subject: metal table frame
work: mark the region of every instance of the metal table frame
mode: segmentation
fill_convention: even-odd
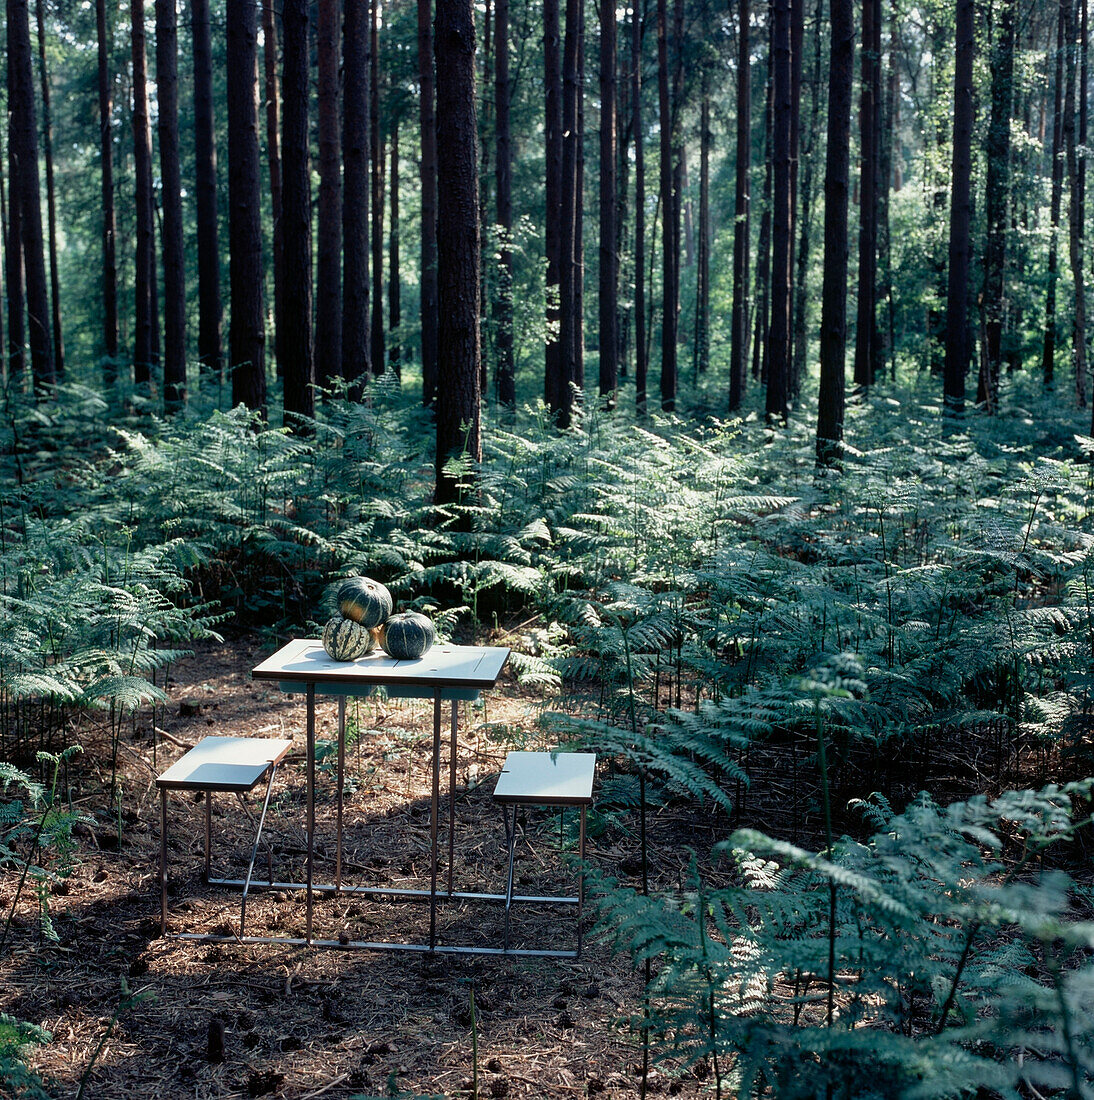
[[[211,936],[192,937],[215,942],[277,943],[350,949],[575,958],[573,950],[518,949],[444,944],[437,943],[437,907],[441,900],[464,900],[505,904],[514,901],[577,905],[577,898],[459,891],[454,888],[455,800],[459,700],[477,699],[479,692],[493,687],[510,654],[508,648],[436,645],[421,659],[406,662],[376,652],[353,662],[332,662],[319,641],[295,639],[251,670],[254,680],[275,681],[283,692],[304,692],[306,700],[307,820],[306,882],[254,883],[254,887],[306,890],[305,937]],[[342,829],[345,747],[345,701],[348,696],[363,696],[383,686],[391,697],[433,698],[433,739],[430,832],[430,889],[346,885],[342,883]],[[313,937],[313,908],[315,892],[353,893],[430,902],[430,927],[428,943],[326,940]],[[314,868],[315,804],[315,702],[317,694],[339,697],[335,874],[333,883],[316,883]],[[449,743],[448,840],[447,889],[439,889],[439,829],[442,722],[443,702],[452,701]],[[243,886],[242,880],[216,880],[220,885]]]

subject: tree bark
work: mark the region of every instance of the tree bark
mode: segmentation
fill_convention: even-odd
[[[182,408],[186,400],[186,303],[180,156],[179,151],[178,106],[177,14],[174,0],[156,0],[156,58],[159,141],[163,221],[162,244],[164,288],[164,410],[169,414]]]
[[[880,85],[879,27],[880,19],[880,0],[862,0],[863,21],[862,25],[860,113],[859,258],[858,263],[858,311],[854,368],[854,381],[857,386],[868,387],[875,382],[877,351],[876,293],[877,283],[878,112]]]
[[[194,125],[198,292],[199,323],[198,328],[198,354],[201,386],[218,389],[222,382],[222,298],[220,280],[217,168],[213,102],[211,32],[208,0],[190,0],[193,39]],[[272,34],[267,40],[267,51],[274,47],[275,39]],[[275,259],[276,251],[278,211],[275,207]],[[267,4],[272,12],[272,0],[266,0]]]
[[[396,377],[401,377],[401,348],[398,342],[397,332],[401,323],[399,206],[398,202],[399,170],[398,121],[393,119],[391,141],[390,191],[389,211],[390,221],[389,244],[389,329],[392,335],[389,360]]]
[[[373,374],[382,374],[385,368],[385,346],[383,311],[383,148],[379,106],[379,25],[378,0],[370,0],[370,132],[371,160],[371,235],[372,287],[371,360]]]
[[[108,390],[113,387],[117,374],[118,338],[116,236],[113,186],[112,89],[111,34],[106,17],[106,0],[96,0],[97,41],[98,45],[98,84],[100,131],[101,197],[102,227],[101,246],[103,274],[103,347],[102,370],[104,388]]]
[[[420,257],[420,299],[423,389],[423,405],[431,408],[435,399],[437,374],[438,298],[436,247],[437,159],[434,101],[433,44],[431,17],[432,7],[431,0],[417,0],[418,29],[419,109],[421,151],[420,160],[421,222]],[[508,91],[506,91],[506,114],[508,118]],[[505,4],[507,18],[508,0],[502,0]],[[508,71],[508,61],[506,57],[506,75]]]
[[[42,102],[42,131],[46,177],[49,266],[53,350],[56,375],[59,380],[65,374],[63,333],[61,323],[60,293],[58,263],[56,204],[54,175],[53,140],[50,85],[46,59],[43,0],[36,0],[37,43],[39,59]]]
[[[673,411],[675,407],[677,380],[676,344],[677,340],[677,278],[676,269],[678,254],[675,226],[673,183],[673,157],[674,133],[669,93],[669,71],[667,9],[666,0],[657,0],[658,91],[660,132],[660,182],[662,217],[662,262],[663,280],[661,346],[661,377],[660,390],[662,411]]]
[[[1043,384],[1050,388],[1054,383],[1056,332],[1056,303],[1058,272],[1058,237],[1063,179],[1063,101],[1065,37],[1065,11],[1067,0],[1060,0],[1057,33],[1051,174],[1050,223],[1048,267],[1048,288],[1046,297],[1042,357]]]
[[[734,216],[733,302],[732,307],[729,402],[729,410],[734,413],[740,406],[744,395],[748,366],[750,213],[751,121],[750,7],[749,0],[738,0],[738,39],[736,116],[736,170]]]
[[[312,227],[309,152],[308,97],[310,54],[309,0],[285,0],[283,11],[283,64],[282,159],[283,177],[282,210],[284,253],[283,294],[284,329],[281,342],[285,419],[290,426],[300,426],[300,417],[309,418],[314,415],[314,361],[312,299],[313,290],[311,244]],[[347,19],[352,10],[347,5]],[[349,104],[347,75],[347,109]]]
[[[616,9],[614,4],[600,3],[600,59],[599,82],[600,91],[599,268],[599,310],[598,314],[599,372],[599,391],[602,400],[608,409],[615,406],[618,380],[618,266],[616,216],[617,212],[616,57]]]
[[[342,296],[343,370],[352,398],[359,401],[372,370],[369,325],[369,112],[370,29],[368,0],[345,0],[343,61],[344,73],[343,165],[344,206],[343,215],[343,281]],[[423,302],[428,273],[423,266]],[[425,339],[424,308],[423,304],[423,343]],[[423,211],[425,204],[425,190],[423,182]],[[418,0],[428,7],[430,0]]]
[[[274,330],[274,354],[276,374],[280,378],[283,374],[283,359],[282,340],[284,333],[284,246],[282,213],[283,193],[280,141],[281,92],[277,69],[278,57],[278,35],[274,0],[262,0],[263,54],[265,93],[267,156],[272,224],[271,233],[273,256]]]
[[[562,113],[562,153],[560,307],[559,341],[562,355],[562,383],[564,394],[561,426],[568,426],[573,396],[572,387],[578,383],[577,348],[580,329],[578,321],[578,268],[577,249],[578,185],[578,66],[581,8],[581,0],[566,0],[562,70],[563,86]]]
[[[944,381],[944,404],[947,415],[959,415],[964,411],[965,375],[969,356],[968,333],[968,292],[971,213],[971,149],[974,114],[973,94],[974,28],[974,0],[957,0],[956,48],[951,204],[949,242],[949,264]]]
[[[796,274],[794,292],[793,329],[791,375],[791,394],[796,400],[800,393],[801,381],[806,369],[808,315],[807,287],[809,260],[811,252],[816,142],[819,126],[823,0],[817,0],[814,23],[814,48],[810,77],[811,101],[808,140],[802,147],[804,169],[801,175],[801,213],[795,262]]]
[[[266,393],[262,255],[261,240],[257,88],[257,9],[255,0],[227,0],[226,15],[227,47],[227,105],[229,181],[229,228],[231,317],[229,346],[233,404],[241,403],[265,415]]]
[[[984,350],[978,382],[977,403],[990,413],[996,411],[1000,373],[1004,280],[1010,168],[1010,124],[1013,100],[1013,61],[1015,42],[1015,0],[1001,0],[999,38],[992,55],[991,113],[987,137],[986,160],[985,206],[987,226],[981,311],[984,336]]]
[[[853,0],[830,0],[831,41],[830,45],[824,227],[825,250],[824,255],[820,341],[820,381],[816,447],[818,465],[838,466],[840,461],[844,414],[848,245],[848,211],[854,40]]]
[[[496,219],[500,241],[499,254],[499,284],[493,307],[496,336],[496,386],[498,403],[505,409],[514,410],[516,405],[515,368],[513,349],[513,258],[511,246],[512,226],[510,101],[509,54],[509,0],[495,0],[495,97],[496,143],[495,169]]]
[[[327,385],[342,377],[342,302],[341,285],[342,209],[339,100],[339,60],[340,0],[319,0],[317,31],[319,184],[316,289],[315,356],[316,367]]]
[[[700,188],[698,258],[696,308],[695,356],[696,374],[705,373],[709,367],[709,313],[710,253],[712,236],[709,193],[710,189],[711,105],[708,73],[704,70],[700,122]]]
[[[1074,9],[1068,0],[1067,24],[1065,29],[1068,41],[1067,76],[1065,99],[1064,134],[1069,193],[1069,255],[1073,280],[1074,304],[1072,335],[1072,359],[1074,368],[1076,401],[1079,408],[1086,408],[1086,349],[1085,345],[1086,311],[1084,259],[1084,233],[1079,162],[1080,154],[1076,146],[1076,115],[1075,111],[1076,71]],[[1085,98],[1085,88],[1078,93]]]
[[[792,227],[791,160],[792,89],[791,72],[791,0],[775,0],[772,38],[773,60],[773,99],[774,107],[772,149],[773,204],[772,209],[771,314],[768,332],[770,347],[766,397],[766,413],[769,422],[785,423],[788,416],[788,381],[790,345],[791,243]]]
[[[18,199],[18,166],[12,147],[13,116],[9,113],[8,124],[8,176],[10,201],[6,211],[4,248],[5,256],[5,285],[7,293],[8,336],[6,384],[13,393],[22,393],[26,368],[25,359],[25,280],[24,276],[20,206]],[[9,103],[11,94],[12,68],[8,67],[8,85]]]
[[[754,325],[752,376],[766,388],[767,382],[770,345],[769,339],[771,247],[773,174],[773,53],[770,47],[770,28],[768,36],[767,78],[765,84],[764,137],[764,178],[761,207],[762,211],[757,247],[757,258],[754,295],[756,303]]]
[[[471,0],[437,0],[435,30],[437,97],[439,327],[439,366],[437,400],[436,503],[451,503],[460,497],[462,480],[444,471],[449,458],[464,455],[473,462],[481,461],[479,368],[480,364],[479,301],[480,256],[474,72],[475,33]]]
[[[7,0],[9,88],[8,106],[11,122],[9,151],[18,164],[17,185],[12,187],[11,207],[19,206],[26,300],[27,323],[34,391],[37,396],[45,396],[56,381],[41,212],[32,62],[27,0]]]
[[[563,347],[560,338],[561,275],[563,260],[563,127],[561,41],[558,0],[544,0],[545,128],[545,242],[546,264],[545,288],[547,299],[546,319],[548,331],[545,349],[545,402],[557,423],[568,423],[570,404],[570,389],[564,371]]]
[[[648,364],[645,319],[646,315],[645,258],[645,200],[644,139],[642,125],[641,95],[642,46],[644,16],[639,16],[636,0],[633,10],[631,51],[632,63],[632,127],[635,145],[635,228],[634,265],[635,295],[634,299],[636,412],[641,416],[646,414]]]
[[[130,0],[133,98],[132,117],[134,161],[136,229],[134,340],[133,365],[135,382],[138,388],[148,390],[151,382],[151,369],[156,341],[153,332],[155,246],[154,241],[155,223],[152,170],[152,143],[147,86],[147,58],[143,0]]]

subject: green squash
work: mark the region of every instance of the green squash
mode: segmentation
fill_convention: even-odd
[[[322,640],[325,651],[334,661],[353,661],[375,649],[376,641],[374,635],[369,629],[350,619],[340,616],[335,616],[328,621],[324,629]]]
[[[416,659],[421,657],[428,651],[435,641],[435,632],[432,622],[425,616],[416,612],[404,612],[389,617],[378,630],[378,640],[384,651],[396,659]]]
[[[338,605],[343,616],[356,622],[367,628],[376,627],[383,623],[393,611],[393,601],[389,590],[381,583],[366,577],[357,576],[347,579],[339,588],[337,598]]]

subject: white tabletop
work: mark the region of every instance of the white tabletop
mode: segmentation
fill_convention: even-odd
[[[510,751],[507,756],[495,789],[494,798],[500,802],[560,805],[591,804],[596,758],[595,753]]]
[[[410,660],[396,659],[379,650],[352,661],[333,661],[318,640],[297,639],[288,643],[252,670],[253,678],[299,683],[330,684],[415,685],[439,688],[450,687],[490,688],[494,685],[509,655],[509,648],[434,644],[422,658]]]
[[[172,789],[206,789],[228,791],[248,791],[257,783],[272,763],[280,762],[292,747],[292,740],[252,737],[207,736],[156,779],[157,786]]]

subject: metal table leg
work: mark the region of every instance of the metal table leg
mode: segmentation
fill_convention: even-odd
[[[341,887],[343,852],[343,815],[345,760],[346,698],[339,696],[338,719],[337,793],[336,812],[336,847],[335,892],[340,893]]]
[[[433,950],[436,946],[437,887],[438,871],[438,825],[440,790],[441,704],[441,691],[438,687],[434,692],[434,717],[431,804],[431,842],[430,931],[429,949]]]
[[[167,788],[163,787],[160,791],[160,816],[161,840],[160,863],[161,916],[161,937],[166,936],[167,911]]]
[[[305,942],[310,946],[312,942],[313,918],[313,875],[315,812],[314,797],[315,773],[315,684],[310,682],[306,684],[306,710],[307,798],[306,817],[307,839],[306,876],[306,923]]]
[[[448,858],[448,894],[452,895],[454,887],[453,867],[454,863],[455,809],[456,788],[457,754],[458,701],[453,699],[452,706],[450,743],[449,791],[448,836],[449,843]]]

